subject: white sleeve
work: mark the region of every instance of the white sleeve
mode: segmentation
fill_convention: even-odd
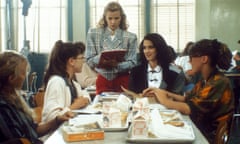
[[[87,90],[83,90],[80,85],[80,84],[74,81],[73,80],[75,87],[76,87],[78,96],[82,96],[88,98],[89,100],[89,102],[91,102],[91,98],[89,92],[88,94]]]
[[[44,102],[42,114],[42,123],[44,123],[51,120],[55,118],[56,116],[61,115],[70,110],[69,106],[71,105],[71,97],[69,88],[66,86],[65,82],[61,77],[57,76],[53,76],[49,81],[47,85],[47,86],[44,97]]]

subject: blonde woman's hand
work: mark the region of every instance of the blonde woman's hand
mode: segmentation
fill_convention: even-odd
[[[107,69],[111,69],[117,66],[118,64],[118,63],[115,59],[111,59],[109,60],[105,60],[103,63],[104,67]]]
[[[56,119],[56,123],[59,124],[63,123],[65,121],[69,120],[69,119],[74,117],[75,115],[73,112],[69,111],[68,111],[62,115],[57,116]]]
[[[81,96],[76,98],[75,98],[71,106],[70,105],[70,109],[74,110],[75,109],[79,109],[85,107],[89,104],[89,99],[85,97]]]

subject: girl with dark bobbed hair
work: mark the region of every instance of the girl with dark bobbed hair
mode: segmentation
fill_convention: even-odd
[[[195,43],[190,51],[190,61],[192,66],[192,70],[196,72],[201,74],[202,79],[198,81],[192,91],[189,93],[185,97],[160,89],[149,88],[144,91],[144,95],[155,95],[158,101],[165,106],[170,109],[175,109],[185,114],[189,115],[193,121],[201,131],[206,137],[211,144],[216,143],[220,140],[218,137],[220,134],[218,130],[220,128],[224,125],[227,125],[231,118],[234,110],[234,98],[233,93],[229,79],[222,73],[219,69],[227,70],[230,66],[232,56],[231,52],[226,45],[216,40],[203,39]]]

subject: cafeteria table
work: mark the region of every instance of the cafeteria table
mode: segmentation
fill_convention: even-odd
[[[61,128],[59,128],[43,143],[46,144],[55,144],[53,143],[60,144],[114,144],[131,144],[131,142],[126,141],[127,135],[128,135],[128,131],[126,130],[127,131],[109,132],[105,132],[105,135],[104,140],[96,140],[86,141],[72,142],[68,143],[64,141],[61,130]],[[192,144],[208,144],[208,142],[206,139],[196,126],[192,123],[193,130],[195,135],[195,139]],[[191,121],[188,116],[184,116],[184,119]]]

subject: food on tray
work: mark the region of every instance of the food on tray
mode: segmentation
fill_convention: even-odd
[[[183,122],[180,114],[178,113],[180,112],[174,111],[160,111],[160,114],[164,124],[169,124],[175,126],[180,127],[184,126],[184,122]]]
[[[121,112],[121,118],[122,126],[125,126],[127,121],[128,113],[129,112]]]
[[[150,131],[148,131],[148,137],[151,138],[157,138],[157,136],[153,133]]]
[[[142,120],[137,124],[135,124],[135,121],[132,121],[132,124],[129,130],[127,141],[138,143],[138,142],[145,143],[164,143],[168,142],[173,143],[186,143],[194,141],[195,137],[192,127],[190,123],[183,119],[182,115],[178,111],[172,110],[166,110],[152,109],[150,112],[150,120],[148,123],[144,123],[144,117],[139,117],[135,120]],[[144,133],[142,132],[147,132],[148,133]]]
[[[164,124],[168,124],[178,127],[183,127],[184,126],[184,122],[182,121],[167,121],[169,122],[164,122]]]
[[[100,109],[102,109],[102,103],[97,103],[93,105],[93,108]]]
[[[160,111],[160,115],[163,117],[171,117],[177,114],[179,112],[175,111],[171,111],[165,110],[167,111]]]

